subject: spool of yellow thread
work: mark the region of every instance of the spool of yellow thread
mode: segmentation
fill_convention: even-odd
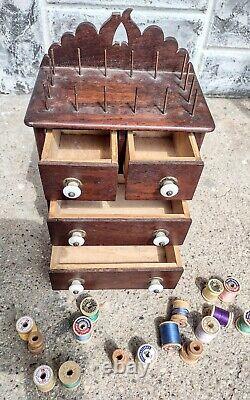
[[[220,280],[215,278],[211,278],[208,282],[204,289],[202,291],[202,295],[205,300],[210,303],[213,303],[217,301],[220,294],[223,292],[224,288],[223,284]]]

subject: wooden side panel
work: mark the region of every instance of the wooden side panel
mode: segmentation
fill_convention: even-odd
[[[205,133],[194,133],[199,150],[200,149],[203,143],[205,137]]]
[[[110,219],[78,219],[56,220],[54,219],[48,220],[48,226],[52,244],[61,246],[68,245],[69,232],[74,229],[84,230],[86,233],[86,245],[148,245],[152,244],[154,232],[159,229],[166,229],[169,233],[170,243],[175,245],[182,244],[184,241],[191,223],[191,218],[178,218],[168,219],[146,218],[142,220],[134,219],[115,219],[111,217]]]
[[[41,157],[43,148],[45,139],[46,131],[46,129],[40,128],[34,128],[34,131],[36,143],[39,157],[39,160]]]
[[[126,199],[135,199],[139,200],[146,199],[163,199],[159,192],[160,182],[164,177],[174,177],[178,180],[179,192],[173,199],[181,199],[190,200],[192,199],[200,177],[204,164],[202,161],[186,161],[178,162],[180,161],[158,162],[151,163],[149,162],[135,162],[129,161],[128,170],[126,180]]]
[[[151,279],[156,276],[163,279],[164,288],[171,289],[175,288],[183,272],[183,268],[178,266],[168,268],[166,267],[161,270],[157,269],[143,270],[105,270],[105,269],[89,271],[73,270],[64,270],[50,271],[50,279],[53,290],[67,290],[71,281],[74,279],[81,279],[85,281],[84,286],[87,290],[110,289],[146,289]]]
[[[67,163],[49,162],[39,161],[39,168],[45,196],[47,200],[54,200],[65,199],[62,192],[63,188],[63,182],[65,178],[78,178],[82,183],[82,193],[78,200],[115,200],[117,187],[118,173],[118,164],[105,164],[101,165],[95,164],[78,165],[73,163]]]

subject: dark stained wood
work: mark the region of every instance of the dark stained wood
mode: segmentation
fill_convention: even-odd
[[[162,278],[165,289],[174,289],[176,286],[183,272],[183,268],[175,265],[175,267],[165,268],[161,270],[157,269],[143,270],[124,270],[116,269],[118,270],[110,269],[94,270],[90,269],[85,271],[77,270],[72,271],[64,270],[50,271],[49,274],[52,287],[53,290],[68,290],[71,281],[75,279],[83,279],[85,282],[84,286],[86,290],[111,289],[145,289],[149,286],[149,281],[155,276]]]
[[[162,219],[150,217],[144,219],[132,218],[128,219],[124,218],[115,218],[111,216],[108,218],[76,218],[60,220],[52,219],[48,219],[48,226],[52,244],[61,246],[68,245],[69,232],[74,229],[84,230],[87,233],[85,245],[151,245],[153,242],[154,232],[159,229],[164,229],[169,232],[170,244],[178,245],[183,243],[191,223],[191,218],[177,218]]]
[[[195,133],[195,136],[198,147],[200,149],[203,143],[205,137],[205,133]]]
[[[80,77],[72,68],[65,68],[58,71],[55,76],[55,84],[51,89],[51,99],[47,99],[49,110],[45,108],[42,82],[44,81],[47,73],[47,66],[39,71],[38,79],[24,120],[27,125],[35,127],[81,129],[102,129],[107,130],[111,129],[160,130],[179,130],[184,133],[192,131],[202,132],[213,131],[214,124],[197,80],[195,86],[199,95],[195,110],[194,116],[190,115],[189,104],[186,99],[179,91],[179,83],[174,73],[158,71],[157,79],[153,78],[150,72],[142,71],[135,71],[132,80],[128,73],[117,69],[110,70],[106,78],[100,70],[90,69],[85,69]],[[166,88],[169,87],[167,114],[162,114],[162,109]],[[105,114],[103,107],[103,89],[105,85],[108,95],[108,109]],[[134,111],[135,88],[138,87],[139,101],[135,114]],[[79,111],[75,111],[74,86],[77,88]]]
[[[40,160],[39,165],[39,169],[43,186],[45,197],[48,200],[52,200],[65,199],[65,198],[62,192],[64,179],[69,178],[75,178],[80,180],[83,184],[82,189],[82,193],[78,200],[115,200],[116,196],[118,173],[118,164],[114,163],[112,164],[98,164],[93,163],[89,164],[69,162],[47,161]]]
[[[43,148],[46,134],[46,129],[42,128],[34,128],[34,131],[36,143],[39,157],[39,160],[41,157]]]
[[[158,66],[158,70],[173,71],[180,71],[184,56],[189,60],[189,55],[185,49],[178,49],[178,44],[175,38],[171,37],[164,38],[163,30],[157,26],[148,26],[142,34],[140,30],[130,16],[132,9],[126,9],[121,16],[119,13],[113,13],[109,20],[105,22],[98,33],[95,27],[90,22],[81,23],[77,28],[75,34],[69,33],[65,33],[61,39],[61,43],[55,43],[50,46],[47,54],[51,57],[53,52],[55,61],[56,71],[60,67],[78,66],[77,48],[81,49],[81,63],[82,67],[92,67],[105,69],[105,62],[104,51],[107,50],[107,61],[108,69],[113,68],[125,69],[130,70],[131,64],[131,49],[134,54],[133,69],[146,70],[154,70],[156,51],[159,51],[160,55]],[[128,37],[128,43],[113,43],[114,34],[121,22],[124,26]],[[49,66],[48,55],[42,61],[42,66]]]
[[[199,161],[173,161],[163,162],[159,161],[155,162],[143,162],[145,161],[138,162],[130,161],[126,178],[126,193],[125,195],[126,199],[135,199],[139,200],[146,199],[163,199],[159,191],[160,187],[160,181],[165,177],[173,177],[178,180],[179,192],[173,199],[181,199],[190,200],[192,199],[204,165],[203,161]]]
[[[97,129],[141,129],[177,130],[184,132],[205,132],[214,130],[214,123],[196,77],[193,81],[194,88],[197,92],[197,102],[194,115],[190,114],[190,106],[186,96],[182,95],[180,76],[183,60],[187,63],[189,59],[187,51],[183,49],[178,49],[178,44],[174,38],[170,37],[165,39],[162,30],[156,26],[150,26],[141,34],[139,29],[130,17],[131,9],[127,9],[122,15],[115,14],[103,25],[98,34],[94,26],[89,23],[80,24],[76,30],[75,35],[67,33],[62,36],[60,44],[53,44],[42,61],[38,76],[25,119],[25,123],[30,126],[42,128]],[[43,85],[51,71],[51,60],[53,54],[55,69],[55,75],[51,74],[54,80],[54,86],[50,88],[51,94],[51,99],[47,99],[47,110],[44,102]],[[128,43],[113,44],[113,39],[116,29],[122,22],[128,34]],[[162,108],[166,87],[170,88],[167,113],[162,114]],[[108,109],[106,114],[103,109],[103,89],[105,85],[108,95]],[[138,87],[139,101],[135,114],[133,111],[135,87]],[[74,108],[74,84],[77,88],[79,111]],[[155,56],[159,51],[159,59],[157,67],[157,78],[154,80]],[[106,48],[108,72],[105,77],[104,51]],[[133,78],[130,77],[131,55],[133,49]],[[190,83],[195,75],[192,65],[190,63]],[[79,52],[80,48],[81,66],[81,75],[79,75]]]
[[[111,289],[134,288],[147,288],[152,277],[160,277],[164,279],[164,286],[167,288],[174,288],[183,272],[182,263],[178,247],[169,246],[166,248],[158,248],[154,246],[121,246],[117,248],[115,246],[98,248],[94,247],[79,248],[53,246],[50,267],[50,277],[53,289],[59,290],[68,289],[71,279],[83,279],[85,289]]]

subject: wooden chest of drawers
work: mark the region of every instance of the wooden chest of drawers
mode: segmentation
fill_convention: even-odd
[[[165,288],[174,288],[183,271],[178,245],[183,244],[191,223],[187,201],[192,199],[203,169],[200,149],[205,133],[214,130],[214,124],[186,50],[179,49],[175,38],[164,38],[160,28],[154,26],[147,28],[143,34],[130,17],[131,10],[126,10],[122,15],[114,14],[102,27],[99,33],[88,23],[80,24],[74,35],[64,34],[60,44],[53,44],[43,59],[24,122],[34,128],[39,157],[39,169],[45,196],[49,205],[48,224],[52,245],[50,277],[53,290],[66,290],[75,279],[87,289],[126,288],[147,288],[153,278]],[[120,23],[124,24],[128,37],[128,43],[113,44],[113,36]]]

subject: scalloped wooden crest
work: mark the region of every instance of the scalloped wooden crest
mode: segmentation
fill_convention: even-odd
[[[55,43],[50,46],[48,53],[43,60],[41,66],[49,66],[49,59],[48,54],[52,59],[52,51],[54,57],[55,67],[76,67],[78,64],[78,47],[80,50],[82,67],[104,67],[104,51],[106,48],[107,56],[107,63],[109,68],[114,68],[129,69],[131,61],[131,50],[134,50],[134,69],[148,70],[153,68],[155,61],[156,52],[159,51],[159,61],[158,70],[180,71],[182,67],[184,57],[187,53],[187,62],[189,59],[188,52],[184,49],[178,49],[178,44],[175,38],[167,37],[164,41],[164,33],[160,27],[153,25],[147,27],[142,34],[139,28],[131,18],[132,9],[128,8],[121,14],[115,13],[103,24],[98,33],[94,25],[88,22],[84,22],[78,25],[74,34],[69,32],[64,33],[61,38],[61,43]],[[120,24],[123,24],[127,34],[128,42],[116,43],[113,44],[113,39],[116,31]]]

